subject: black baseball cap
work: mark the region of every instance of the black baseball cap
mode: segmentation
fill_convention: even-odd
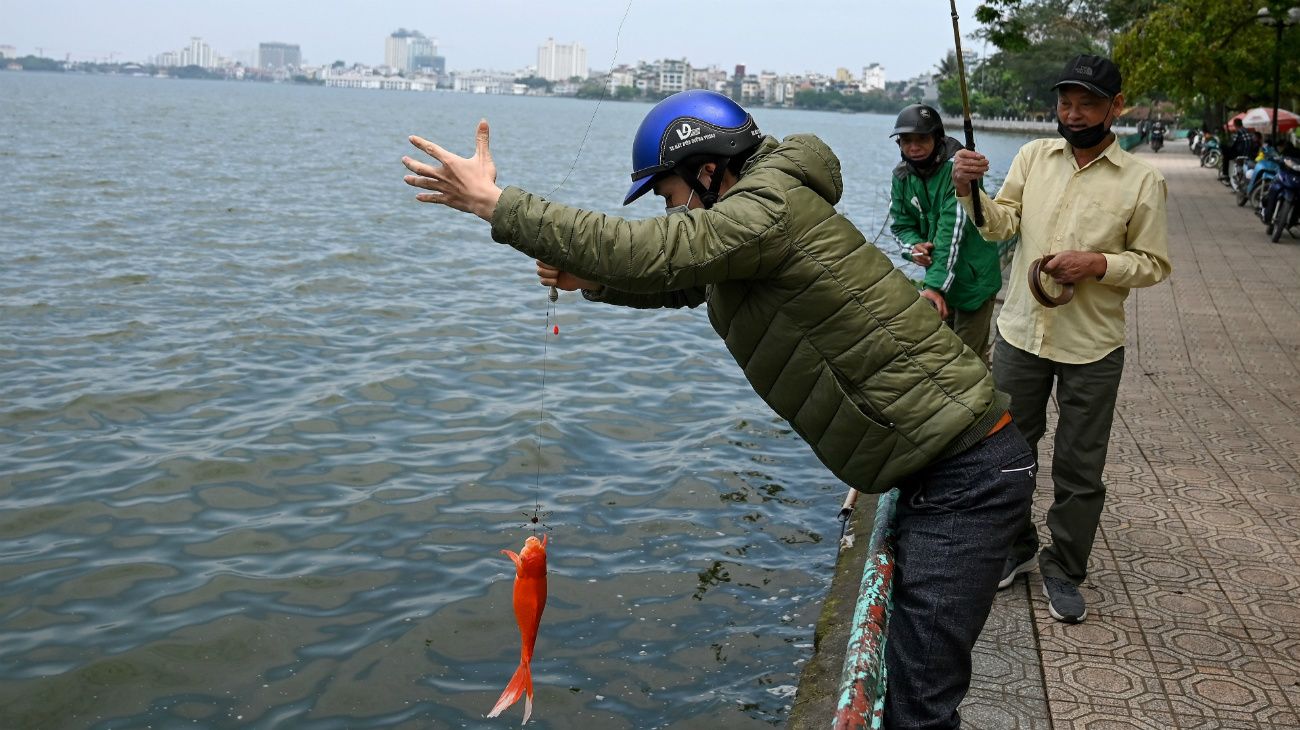
[[[1066,85],[1076,85],[1084,87],[1094,93],[1107,98],[1114,98],[1121,91],[1121,75],[1117,66],[1109,59],[1101,56],[1084,54],[1072,58],[1066,65],[1059,80],[1052,88],[1057,89]]]

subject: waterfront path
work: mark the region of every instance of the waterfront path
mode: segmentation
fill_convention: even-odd
[[[977,650],[975,682],[962,714],[970,728],[1300,729],[1300,242],[1285,235],[1278,245],[1267,240],[1262,224],[1180,145],[1171,145],[1158,155],[1141,146],[1135,153],[1157,166],[1168,179],[1169,240],[1174,273],[1169,283],[1134,291],[1129,298],[1126,365],[1105,471],[1109,497],[1083,589],[1090,611],[1087,622],[1071,627],[1048,616],[1039,573],[1030,574],[1002,592]],[[1039,527],[1051,494],[1050,474],[1040,476],[1034,516]],[[1044,465],[1051,463],[1051,425],[1039,449]]]
[[[1062,625],[1048,615],[1039,573],[1032,572],[1001,593],[975,653],[975,679],[962,711],[964,728],[1262,730],[1300,729],[1300,242],[1285,235],[1279,244],[1268,242],[1262,225],[1180,143],[1157,155],[1142,146],[1135,153],[1158,167],[1167,177],[1172,280],[1152,288],[1135,290],[1129,298],[1126,364],[1106,468],[1108,499],[1083,592],[1090,608],[1086,623]],[[1034,518],[1044,534],[1043,514],[1052,494],[1049,467],[1040,476]],[[797,701],[790,727],[824,727],[831,719],[802,711]],[[1054,422],[1039,447],[1043,464],[1050,464]]]

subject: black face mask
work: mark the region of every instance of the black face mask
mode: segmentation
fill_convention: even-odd
[[[1100,144],[1106,137],[1109,132],[1110,115],[1108,110],[1106,119],[1096,125],[1075,131],[1066,126],[1058,119],[1057,131],[1074,149],[1090,149]]]

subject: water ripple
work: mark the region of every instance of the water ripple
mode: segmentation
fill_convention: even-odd
[[[537,530],[550,537],[550,599],[538,643],[536,727],[759,727],[783,723],[834,559],[833,520],[844,490],[751,392],[701,311],[627,312],[562,296],[548,335],[546,299],[528,260],[490,241],[481,221],[412,203],[398,161],[411,131],[455,140],[490,112],[503,181],[549,192],[573,150],[536,126],[584,126],[594,106],[572,100],[364,93],[345,90],[48,74],[4,74],[0,238],[0,356],[6,371],[0,418],[0,727],[477,727],[518,661],[518,637],[510,607],[512,563],[500,554]],[[887,138],[889,118],[763,110],[764,129],[781,134],[815,128],[841,153],[850,189],[842,208],[866,230],[878,230],[895,151],[859,140]],[[601,210],[648,215],[654,206],[623,211],[611,191],[626,177],[624,147],[645,106],[607,103],[575,173],[556,198]],[[81,192],[47,184],[50,164],[74,138],[113,139],[77,159],[93,172]],[[282,160],[300,157],[303,138],[326,142],[312,156],[317,185],[285,179]]]

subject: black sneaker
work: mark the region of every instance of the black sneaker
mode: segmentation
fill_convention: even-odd
[[[1063,579],[1048,576],[1044,578],[1043,593],[1049,600],[1048,608],[1051,615],[1056,620],[1067,623],[1075,624],[1083,622],[1087,615],[1086,605],[1083,597],[1075,585]]]
[[[1002,576],[998,584],[998,590],[1007,588],[1012,584],[1018,575],[1031,572],[1037,563],[1036,555],[1031,555],[1026,559],[1022,560],[1018,558],[1013,554],[1008,556],[1005,563]]]

